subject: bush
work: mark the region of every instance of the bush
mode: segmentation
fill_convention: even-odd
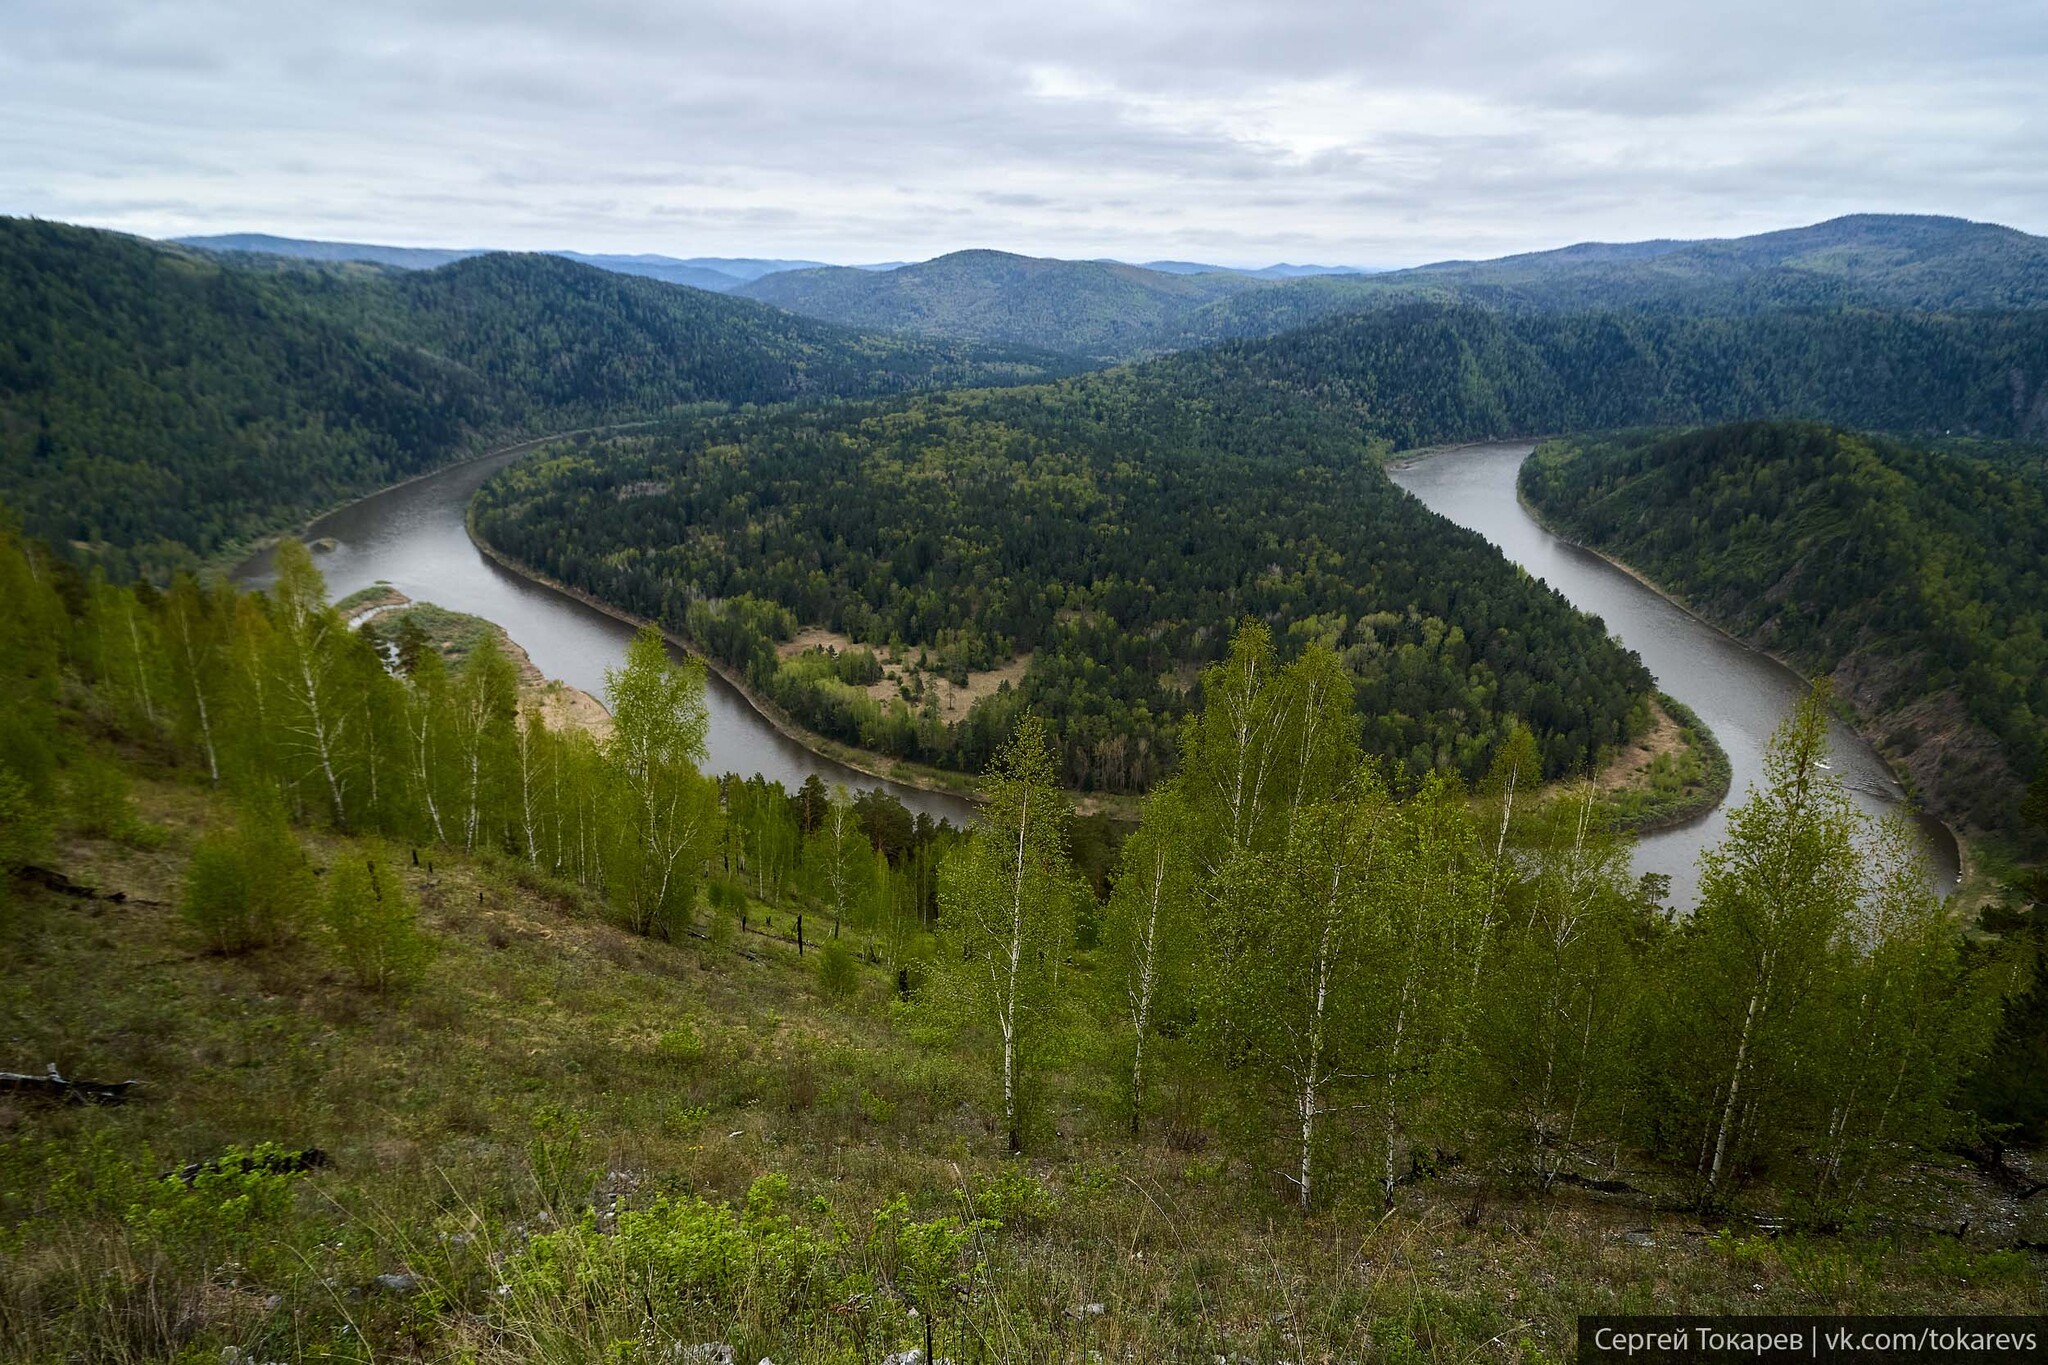
[[[357,847],[357,857],[340,860],[331,868],[321,916],[327,936],[345,968],[364,988],[380,991],[402,988],[417,980],[430,956],[431,944],[419,926],[417,905],[392,873],[380,849],[366,843]]]
[[[859,969],[857,960],[851,949],[837,939],[828,939],[819,957],[818,976],[820,991],[830,999],[844,1001],[854,996],[859,990]]]
[[[115,839],[151,848],[162,843],[162,831],[137,818],[128,777],[119,764],[87,756],[70,769],[66,777],[67,797],[76,831],[89,837]]]
[[[313,881],[303,853],[280,813],[272,809],[253,809],[244,813],[232,831],[210,833],[198,842],[188,866],[180,912],[200,932],[213,952],[231,953],[282,942],[299,926],[314,898]]]

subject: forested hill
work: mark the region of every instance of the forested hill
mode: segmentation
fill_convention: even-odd
[[[1753,422],[1664,438],[1651,433],[1547,443],[1522,472],[1526,496],[1560,529],[1633,565],[1742,637],[1788,656],[1813,673],[1831,673],[1935,812],[1979,829],[2016,832],[2025,784],[2043,777],[2048,756],[2048,450],[1994,461],[1813,424]]]
[[[850,332],[750,302],[613,274],[552,257],[488,255],[417,273],[216,257],[109,233],[28,220],[0,219],[0,496],[34,534],[96,554],[116,572],[158,568],[285,525],[330,502],[420,472],[499,437],[641,417],[704,401],[758,402],[1041,378],[1073,367],[1047,355]]]
[[[609,444],[503,476],[484,491],[478,527],[510,555],[690,637],[816,730],[860,746],[974,772],[1025,706],[1056,721],[1071,785],[1138,790],[1168,769],[1194,666],[1213,658],[1234,619],[1249,612],[1270,620],[1286,648],[1324,638],[1349,665],[1372,749],[1412,767],[1481,772],[1515,717],[1536,729],[1552,774],[1583,766],[1633,724],[1648,678],[1556,598],[1523,578],[1480,541],[1427,514],[1385,480],[1374,456],[1388,449],[1514,434],[1783,413],[2007,435],[2039,426],[2048,371],[2048,313],[1960,319],[1857,313],[1736,318],[1542,317],[1420,305],[1342,318],[1279,339],[1220,347],[1054,385],[792,416],[732,419]],[[823,627],[911,662],[901,688],[862,649],[834,658],[778,652],[801,626]],[[925,676],[970,680],[1011,660],[1015,690],[985,692],[965,714],[947,714]]]
[[[1645,314],[1520,315],[1467,306],[1410,304],[1335,318],[1281,337],[1232,343],[1160,359],[1142,370],[1152,380],[1233,402],[1263,402],[1274,389],[1334,407],[1396,446],[1653,424],[1687,425],[1770,416],[1800,416],[1875,429],[2022,438],[2048,436],[2048,310],[1954,316],[1855,310],[1715,317]]]
[[[977,773],[1026,710],[1050,718],[1057,730],[1065,783],[1085,790],[1140,791],[1173,769],[1199,666],[1216,658],[1243,617],[1270,621],[1283,658],[1322,641],[1347,670],[1369,750],[1409,771],[1482,775],[1518,719],[1534,727],[1546,773],[1576,773],[1645,724],[1649,677],[1631,653],[1483,542],[1395,490],[1349,416],[1278,392],[1178,385],[1128,370],[1047,387],[930,396],[884,404],[737,415],[653,435],[621,437],[505,472],[481,492],[475,519],[482,536],[520,561],[683,634],[815,731],[879,752]],[[840,649],[799,650],[804,625],[841,632]]]
[[[1114,262],[1054,260],[976,249],[886,271],[841,267],[771,274],[735,291],[808,316],[860,327],[891,329],[977,341],[1032,345],[1100,358],[1118,358],[1156,349],[1154,337],[1174,326],[1183,314],[1209,301],[1266,287],[1262,280],[1236,273],[1172,273]]]

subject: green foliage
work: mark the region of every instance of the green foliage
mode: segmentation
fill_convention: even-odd
[[[316,897],[314,880],[304,854],[278,808],[254,804],[242,812],[232,829],[211,831],[195,845],[187,870],[179,911],[214,952],[231,953],[279,943],[294,934],[312,910]]]
[[[340,856],[328,871],[320,919],[334,953],[357,983],[366,989],[383,992],[404,988],[417,979],[431,955],[432,943],[420,926],[418,905],[392,871],[380,846],[366,841]]]
[[[1645,431],[1545,445],[1523,471],[1523,491],[1561,529],[1629,562],[1732,630],[1817,671],[1853,681],[1855,703],[1912,773],[1922,796],[1937,813],[1979,829],[2023,837],[2022,792],[2048,759],[2048,464],[2039,458],[1991,461],[1939,448],[1808,424],[1755,423],[1676,435]]]
[[[0,495],[20,510],[33,533],[96,555],[118,573],[167,570],[303,518],[323,506],[431,468],[495,438],[652,416],[704,401],[770,402],[821,393],[884,393],[941,384],[1043,377],[1072,367],[1056,357],[851,333],[741,300],[605,272],[549,256],[491,255],[420,273],[268,264],[257,258],[207,255],[105,232],[10,217],[0,224]]]
[[[476,504],[478,532],[506,554],[686,636],[807,727],[846,743],[952,769],[979,772],[1027,711],[1054,723],[1065,786],[1141,792],[1173,769],[1180,724],[1199,699],[1194,676],[1222,653],[1240,617],[1270,620],[1282,655],[1325,641],[1342,659],[1371,750],[1417,774],[1443,768],[1476,780],[1516,717],[1536,730],[1549,775],[1575,771],[1623,739],[1648,675],[1589,620],[1505,562],[1483,539],[1449,525],[1394,488],[1379,469],[1370,429],[1317,403],[1199,373],[1156,370],[1081,380],[1059,389],[952,395],[885,407],[745,414],[526,464],[491,481]],[[845,682],[837,661],[820,650],[786,659],[777,651],[799,622],[822,624],[898,656],[897,685],[878,694]],[[948,718],[932,679],[992,668],[1029,655],[1021,677]]]
[[[234,1262],[259,1276],[278,1269],[274,1232],[291,1208],[296,1177],[286,1162],[294,1154],[276,1144],[264,1143],[249,1149],[230,1148],[188,1180],[174,1177],[156,1180],[140,1187],[140,1199],[128,1210],[127,1219],[143,1242],[162,1251],[174,1261],[196,1269]]]
[[[73,763],[66,773],[67,800],[72,823],[79,833],[96,838],[127,838],[138,828],[128,775],[119,764],[89,753]]]
[[[786,1177],[765,1175],[755,1182],[742,1209],[693,1197],[658,1197],[649,1207],[622,1212],[608,1231],[599,1232],[592,1221],[532,1238],[505,1266],[506,1312],[547,1320],[549,1302],[585,1301],[602,1306],[615,1301],[643,1304],[661,1315],[654,1325],[672,1327],[704,1307],[759,1329],[805,1314],[825,1301],[832,1283],[825,1242],[774,1209],[787,1190]]]
[[[859,992],[860,972],[858,960],[852,949],[839,939],[827,939],[819,956],[817,972],[819,990],[827,997],[837,1001],[849,1001]]]

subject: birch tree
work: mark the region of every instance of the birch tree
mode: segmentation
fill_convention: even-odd
[[[1154,1037],[1163,1017],[1187,1009],[1194,949],[1196,884],[1185,810],[1177,790],[1170,785],[1158,788],[1145,800],[1140,828],[1126,840],[1120,854],[1119,869],[1107,907],[1103,933],[1107,979],[1121,1023],[1131,1039],[1129,1127],[1135,1136],[1145,1110]]]
[[[1373,1063],[1370,1056],[1371,1003],[1366,988],[1367,925],[1389,809],[1384,793],[1373,784],[1348,800],[1316,804],[1296,812],[1284,850],[1233,859],[1218,879],[1216,927],[1252,948],[1229,954],[1237,963],[1228,973],[1211,975],[1203,997],[1214,1027],[1206,1033],[1244,1102],[1238,1118],[1253,1151],[1274,1151],[1280,1158],[1274,1169],[1305,1213],[1315,1207],[1335,1147],[1331,1120],[1355,1115],[1366,1099]]]
[[[998,1044],[1002,1119],[1011,1153],[1022,1151],[1021,1086],[1040,1033],[1055,1008],[1053,966],[1068,946],[1075,887],[1066,852],[1067,805],[1057,785],[1056,757],[1043,722],[1028,717],[992,762],[985,784],[986,803],[972,834],[950,854],[940,872],[941,929],[948,943],[942,1000],[992,1027]]]
[[[1472,1061],[1487,1134],[1509,1170],[1548,1189],[1602,1139],[1615,1135],[1625,1103],[1638,1016],[1643,952],[1650,930],[1633,895],[1628,845],[1599,828],[1597,794],[1588,782],[1538,810],[1526,881],[1505,874],[1498,842],[1489,861],[1485,914],[1502,918],[1490,971],[1479,975]],[[1489,821],[1484,833],[1497,839],[1497,827]]]
[[[708,729],[702,666],[693,661],[672,663],[661,633],[650,627],[640,631],[629,646],[625,666],[606,670],[607,697],[614,728],[605,748],[606,769],[613,782],[617,817],[609,877],[614,897],[634,932],[671,939],[686,929],[693,915],[703,865],[715,842],[718,807],[715,785],[698,775]]]
[[[503,773],[509,765],[517,739],[517,673],[492,630],[465,657],[451,680],[448,696],[450,736],[461,801],[462,848],[474,852],[489,809],[495,802]]]
[[[1662,986],[1666,1007],[1659,1015],[1662,1043],[1652,1082],[1661,1093],[1657,1124],[1664,1149],[1689,1166],[1700,1205],[1722,1207],[1760,1161],[1788,1153],[1812,1122],[1819,1049],[1829,1035],[1826,990],[1840,939],[1857,915],[1863,868],[1856,846],[1857,821],[1847,791],[1826,769],[1828,716],[1825,691],[1815,688],[1775,734],[1765,758],[1766,780],[1731,816],[1727,840],[1702,856],[1701,905],[1674,942]]]
[[[225,717],[222,683],[229,670],[225,654],[234,616],[234,590],[223,581],[210,591],[189,575],[179,574],[165,599],[163,628],[172,697],[170,704],[182,737],[199,751],[206,764],[210,783],[218,786],[222,779],[222,760],[214,729]]]
[[[290,749],[298,755],[300,768],[319,788],[337,828],[348,826],[348,792],[351,776],[346,748],[352,711],[345,696],[347,672],[342,658],[347,642],[346,626],[327,603],[324,583],[304,544],[289,538],[279,545],[275,558],[278,576],[271,593],[275,628],[271,665],[278,705],[272,714]]]

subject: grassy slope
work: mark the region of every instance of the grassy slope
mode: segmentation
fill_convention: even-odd
[[[355,1357],[366,1340],[383,1359],[528,1359],[636,1341],[613,1359],[655,1359],[679,1341],[730,1340],[747,1359],[869,1359],[914,1339],[914,1326],[884,1289],[867,1307],[796,1323],[675,1303],[525,1311],[494,1292],[503,1255],[598,1193],[638,1204],[667,1189],[738,1199],[758,1174],[786,1173],[801,1222],[865,1227],[868,1212],[902,1191],[930,1218],[1006,1168],[973,1054],[893,1003],[885,975],[866,967],[857,1000],[830,1006],[785,942],[749,933],[730,946],[652,944],[605,926],[595,905],[496,863],[437,858],[433,874],[405,869],[440,947],[424,982],[402,998],[369,996],[342,982],[310,942],[227,960],[198,954],[171,907],[190,841],[225,812],[187,780],[139,785],[143,813],[169,836],[153,850],[69,836],[55,859],[74,878],[128,899],[85,901],[21,887],[0,931],[2,1065],[147,1081],[142,1100],[119,1109],[0,1108],[0,1355],[215,1359],[230,1344],[276,1359]],[[1134,1143],[1118,1133],[1083,1057],[1039,1096],[1030,1167],[1057,1202],[991,1238],[991,1281],[961,1310],[995,1359],[1080,1359],[1086,1349],[1156,1360],[1236,1350],[1256,1359],[1559,1359],[1579,1311],[2041,1311],[2039,1274],[2020,1253],[1977,1253],[1948,1238],[1810,1242],[1704,1235],[1687,1219],[1568,1197],[1478,1203],[1452,1179],[1410,1188],[1391,1217],[1361,1204],[1301,1223],[1195,1138]],[[335,1166],[300,1179],[296,1205],[260,1259],[203,1272],[150,1258],[121,1212],[153,1172],[261,1139],[326,1149]],[[428,1292],[358,1294],[378,1273],[417,1273]],[[871,1331],[866,1353],[837,1349],[856,1317]],[[560,1113],[580,1115],[581,1140],[565,1140]],[[314,838],[316,865],[347,850]],[[1104,1304],[1078,1326],[1069,1308]]]

